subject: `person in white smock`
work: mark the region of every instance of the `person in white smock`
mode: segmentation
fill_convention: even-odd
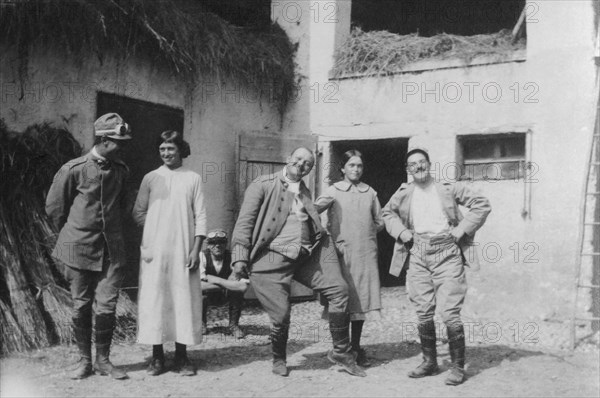
[[[164,165],[144,176],[133,211],[134,221],[144,227],[141,248],[138,305],[138,343],[153,345],[153,355],[147,370],[149,375],[157,375],[165,372],[165,362],[163,343],[175,341],[174,370],[190,377],[197,372],[187,355],[186,346],[198,344],[202,341],[202,300],[201,281],[198,268],[200,263],[199,254],[207,229],[205,208],[200,175],[182,166],[182,159],[190,154],[189,144],[183,140],[182,135],[175,131],[166,131],[160,134],[158,145],[159,153]]]

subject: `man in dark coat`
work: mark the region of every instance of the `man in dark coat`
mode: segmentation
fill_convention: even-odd
[[[273,360],[273,374],[288,376],[286,356],[291,306],[289,300],[292,279],[312,288],[329,301],[329,319],[333,348],[328,354],[328,359],[353,375],[366,376],[364,370],[357,365],[351,348],[349,336],[348,287],[343,278],[335,249],[321,223],[312,201],[310,192],[302,180],[312,169],[315,160],[313,152],[306,148],[302,147],[294,150],[287,160],[287,164],[281,172],[259,177],[247,188],[232,238],[232,259],[235,274],[239,274],[245,269],[250,272],[250,282],[258,299],[271,319],[271,337]]]
[[[129,172],[127,166],[119,159],[118,154],[127,141],[131,139],[129,127],[117,113],[110,113],[102,116],[93,124],[97,143],[90,152],[65,164],[56,174],[46,200],[46,211],[59,234],[52,255],[69,283],[73,302],[73,329],[81,359],[71,378],[80,379],[90,376],[95,371],[103,375],[110,375],[117,380],[128,377],[124,371],[112,365],[109,359],[110,348],[115,322],[115,312],[120,287],[125,275],[125,252],[123,242],[122,220],[126,213],[124,189]],[[91,354],[92,310],[93,303],[95,315],[96,361],[92,369]]]

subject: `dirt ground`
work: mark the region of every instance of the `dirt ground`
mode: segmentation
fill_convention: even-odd
[[[420,363],[414,314],[403,287],[383,288],[382,295],[384,308],[382,320],[366,324],[362,343],[374,361],[365,378],[349,376],[327,361],[326,353],[330,346],[326,323],[320,319],[321,307],[316,301],[294,303],[287,358],[292,372],[287,379],[271,374],[270,347],[268,337],[268,319],[255,302],[247,302],[240,323],[249,334],[244,340],[237,340],[223,333],[227,318],[225,307],[211,308],[209,312],[209,332],[202,344],[189,348],[190,357],[198,367],[198,375],[191,377],[184,377],[170,371],[157,377],[147,376],[145,369],[151,353],[150,347],[128,342],[113,345],[112,362],[124,366],[129,374],[129,380],[119,381],[96,375],[81,381],[70,380],[67,375],[75,366],[77,356],[75,346],[60,346],[0,359],[0,393],[2,397],[21,396],[142,396],[408,396],[459,396],[600,397],[599,352],[597,342],[583,343],[574,351],[565,350],[568,340],[568,325],[553,322],[473,318],[466,310],[463,315],[467,337],[467,380],[463,385],[452,387],[443,384],[449,359],[443,333],[438,344],[441,374],[423,379],[409,379],[406,373]],[[166,344],[168,366],[172,357],[174,346]]]

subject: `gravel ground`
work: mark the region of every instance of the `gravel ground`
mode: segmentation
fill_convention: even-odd
[[[189,348],[190,356],[200,369],[196,377],[183,377],[171,372],[155,377],[146,376],[145,369],[152,348],[128,342],[113,345],[112,361],[127,368],[130,379],[119,383],[106,377],[94,376],[82,381],[68,380],[68,372],[74,368],[77,357],[75,346],[60,346],[5,358],[0,361],[1,396],[566,396],[600,396],[597,334],[584,342],[574,351],[565,350],[569,342],[568,323],[553,321],[481,317],[467,304],[463,313],[467,337],[467,382],[457,387],[444,386],[444,374],[417,380],[407,378],[405,374],[420,362],[416,330],[416,319],[403,287],[382,288],[383,309],[381,321],[366,322],[362,342],[374,362],[366,378],[351,377],[330,364],[325,355],[331,344],[326,322],[320,319],[321,307],[317,301],[298,302],[293,304],[288,361],[292,372],[288,378],[271,375],[268,319],[256,302],[247,302],[240,323],[249,335],[241,341],[223,333],[227,324],[227,307],[212,307],[209,311],[209,332],[202,344]],[[448,368],[449,357],[443,331],[439,343],[439,358],[442,372]],[[166,344],[168,366],[174,349],[172,344]]]

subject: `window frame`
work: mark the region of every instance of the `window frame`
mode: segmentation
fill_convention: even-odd
[[[458,135],[456,142],[456,159],[461,173],[457,176],[457,180],[462,181],[501,181],[512,180],[517,181],[525,179],[530,161],[530,130],[525,131],[510,131],[502,133],[490,133],[478,134]],[[523,138],[523,156],[490,157],[474,158],[465,159],[464,148],[466,142],[490,140],[496,140],[493,144],[495,148],[494,152],[498,152],[496,147],[500,144],[502,139],[507,140],[511,138]],[[518,164],[516,168],[517,173],[502,174],[504,169],[500,168],[501,172],[499,178],[490,178],[486,175],[480,178],[476,176],[475,168],[479,165],[487,165],[506,164],[509,163]]]

